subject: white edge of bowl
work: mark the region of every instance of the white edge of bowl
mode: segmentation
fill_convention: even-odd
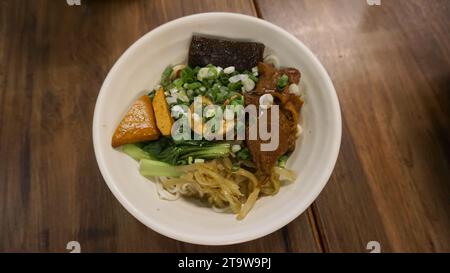
[[[102,85],[95,106],[93,122],[93,142],[96,159],[103,177],[114,196],[118,199],[122,206],[136,218],[148,227],[161,234],[176,240],[194,244],[207,245],[230,245],[250,241],[260,238],[278,230],[292,221],[300,215],[308,208],[321,192],[327,183],[331,175],[338,157],[340,147],[342,131],[342,126],[341,113],[338,98],[333,84],[326,70],[316,56],[300,41],[290,33],[280,27],[261,19],[243,14],[223,12],[210,12],[208,13],[199,13],[179,18],[168,22],[158,27],[144,35],[131,45],[120,57],[113,66]],[[213,240],[209,238],[199,235],[183,234],[174,230],[169,230],[156,222],[152,221],[139,212],[122,194],[115,185],[111,183],[112,179],[107,171],[102,155],[98,149],[100,141],[100,136],[96,132],[100,125],[98,109],[99,102],[104,99],[106,87],[111,83],[111,76],[132,51],[159,32],[163,32],[173,24],[186,20],[191,20],[197,17],[213,17],[215,16],[227,16],[231,19],[237,18],[255,22],[276,30],[285,34],[287,38],[301,47],[317,66],[320,72],[325,77],[327,89],[332,91],[329,95],[332,100],[333,108],[333,114],[336,116],[337,122],[333,124],[336,133],[333,139],[331,154],[332,158],[324,171],[312,191],[310,201],[300,206],[293,208],[285,214],[281,215],[279,221],[274,223],[269,223],[250,235],[242,235],[238,234],[231,240],[228,238],[223,239],[218,237]]]

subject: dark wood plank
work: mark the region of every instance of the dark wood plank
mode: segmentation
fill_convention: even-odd
[[[97,94],[107,73],[120,54],[132,43],[148,31],[169,20],[193,13],[209,11],[232,11],[255,15],[255,10],[251,0],[224,1],[216,0],[201,1],[187,0],[158,1],[82,0],[82,5],[70,7],[63,1],[42,0],[36,1],[0,1],[0,153],[2,157],[0,165],[0,251],[15,251],[64,252],[68,241],[75,240],[80,242],[83,252],[119,252],[220,251],[274,252],[293,251],[318,251],[307,216],[303,215],[293,223],[295,231],[281,230],[256,241],[228,247],[205,247],[181,243],[157,234],[140,223],[127,213],[115,199],[105,184],[95,162],[91,138],[92,117]],[[296,241],[287,243],[289,237]]]
[[[368,6],[364,0],[336,1],[326,0],[312,1],[282,0],[275,5],[270,0],[256,0],[258,10],[262,17],[283,27],[294,34],[316,53],[330,74],[338,93],[343,115],[343,139],[340,156],[335,170],[330,182],[313,206],[326,252],[365,252],[367,241],[380,241],[382,251],[403,251],[450,252],[450,106],[450,5],[449,1],[381,1],[381,6]]]

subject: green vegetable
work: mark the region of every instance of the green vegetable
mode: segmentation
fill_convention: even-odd
[[[242,149],[236,153],[236,158],[239,160],[249,160],[251,159],[251,155],[248,149],[249,148],[244,148]]]
[[[190,100],[188,96],[187,95],[185,90],[182,90],[178,92],[178,99],[182,101],[180,102],[189,103],[189,99]]]
[[[170,77],[173,71],[172,67],[168,66],[163,72],[161,78],[161,85],[166,88],[171,82]]]
[[[200,147],[196,147],[178,146],[177,148],[181,149],[180,154],[180,158],[182,159],[189,155],[195,158],[212,159],[221,157],[228,156],[230,152],[230,145],[227,143],[223,143],[221,144],[213,144],[209,147],[204,147],[206,146]]]
[[[180,76],[184,83],[191,83],[195,81],[196,79],[196,73],[188,66],[181,70]]]
[[[126,144],[122,146],[122,151],[134,159],[138,161],[142,159],[153,159],[150,155],[150,154],[146,152],[137,145],[135,144]]]
[[[153,176],[178,177],[184,173],[177,168],[177,167],[163,162],[152,160],[146,159],[142,159],[140,162],[140,171],[141,175],[146,177]]]
[[[287,85],[289,80],[288,76],[285,74],[283,74],[279,79],[277,84],[277,88],[280,90],[284,89]]]
[[[230,104],[234,106],[240,105],[244,105],[244,96],[243,96],[239,94],[239,96],[237,96],[232,100]],[[236,94],[230,94],[230,97],[232,97]]]
[[[144,145],[143,143],[142,149],[154,157],[162,152],[162,150],[163,150],[171,145],[173,141],[172,142],[171,138],[166,137],[162,137],[157,140],[148,142],[147,141]]]
[[[258,82],[258,78],[251,73],[247,75],[250,77],[249,78],[256,83]]]
[[[237,70],[230,74],[226,74],[222,71],[218,71],[216,66],[210,64],[204,67],[198,67],[192,68],[188,66],[181,70],[179,78],[170,83],[168,87],[172,88],[176,88],[179,90],[185,90],[190,102],[192,101],[192,97],[200,95],[209,97],[215,104],[220,104],[231,97],[236,94],[242,94],[243,85],[241,81],[230,83],[228,79],[232,76],[240,74]],[[246,74],[252,81],[257,82],[258,78],[249,71],[245,70],[242,74]],[[187,104],[187,101],[183,102]]]
[[[201,68],[199,71],[197,75],[197,79],[200,81],[204,82],[213,81],[217,78],[218,73],[216,68],[213,66],[206,66],[208,67]]]
[[[287,160],[288,160],[289,156],[289,155],[286,154],[284,155],[280,157],[279,156],[278,163],[278,167],[283,168],[285,168]]]
[[[215,83],[208,93],[208,96],[212,99],[215,104],[221,104],[228,96],[229,92],[227,87],[223,86],[222,87],[220,83]]]
[[[242,81],[237,81],[239,82],[229,83],[228,85],[228,89],[231,91],[236,91],[241,90],[241,89],[243,85],[241,82]]]
[[[218,75],[218,73],[217,68],[213,65],[209,64],[211,65],[206,66],[209,67],[209,73],[207,73],[211,76],[207,78],[212,79],[216,79]]]
[[[199,141],[194,140],[192,141],[174,141],[170,138],[159,138],[161,139],[149,142],[142,149],[158,160],[173,165],[177,165],[186,164],[190,156],[193,159],[197,158],[210,159],[228,156],[231,148],[229,143],[223,142]]]
[[[194,75],[197,76],[198,73],[201,68],[201,67],[196,66],[193,70]]]
[[[254,75],[253,74],[252,72],[246,70],[246,71],[243,72],[243,74],[246,74],[250,79],[256,83],[258,82],[258,78]]]
[[[226,74],[222,72],[223,73],[220,73],[217,79],[218,82],[225,86],[228,85],[230,76],[229,74]]]
[[[195,83],[187,84],[186,89],[190,89],[192,90],[197,89],[203,86],[202,85],[200,82],[193,82]]]
[[[183,86],[184,82],[181,78],[177,78],[179,79],[175,79],[173,82],[173,84],[177,89],[181,89]]]

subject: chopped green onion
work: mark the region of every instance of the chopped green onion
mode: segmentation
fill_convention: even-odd
[[[258,79],[254,74],[250,73],[248,74],[247,74],[250,79],[256,83],[257,81],[258,83]]]
[[[236,91],[241,90],[242,86],[243,86],[241,82],[242,81],[240,81],[233,83],[229,83],[228,85],[228,89],[231,91]]]
[[[284,155],[280,157],[279,156],[278,163],[278,167],[283,168],[285,168],[287,160],[288,160],[289,156],[285,154],[286,155]]]
[[[196,76],[201,68],[197,66],[193,69],[194,76],[195,74]]]
[[[176,79],[173,81],[174,86],[178,89],[181,89],[183,87],[184,81],[180,78]]]
[[[168,66],[163,72],[161,78],[161,85],[165,87],[166,87],[171,83],[170,78],[171,75],[173,71],[172,67]]]
[[[213,79],[217,78],[218,74],[217,68],[213,66],[210,66],[209,69],[209,74],[208,72],[209,76],[208,79]]]
[[[284,89],[288,84],[289,79],[287,75],[285,74],[283,74],[279,79],[277,84],[277,88],[280,90]]]
[[[197,79],[202,82],[206,80],[214,80],[217,78],[218,74],[217,69],[215,66],[209,65],[206,67],[204,67],[199,70],[197,75]]]
[[[244,160],[249,160],[251,157],[250,153],[248,149],[249,148],[244,148],[239,151],[238,151],[236,155],[237,159]]]
[[[191,83],[195,81],[195,75],[196,73],[188,66],[181,70],[180,76],[184,83]]]
[[[202,84],[199,82],[195,82],[193,83],[187,84],[185,88],[193,90],[198,88],[202,87]]]

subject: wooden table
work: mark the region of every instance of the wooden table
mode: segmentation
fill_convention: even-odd
[[[66,252],[67,241],[80,241],[83,252],[329,252],[368,252],[366,246],[369,241],[379,241],[383,252],[408,252],[412,251],[437,252],[450,251],[450,1],[403,1],[381,0],[381,6],[369,6],[365,0],[292,0],[276,1],[264,0],[208,1],[180,0],[161,1],[141,0],[81,0],[81,6],[68,6],[65,0],[0,0],[0,251]],[[288,30],[310,47],[323,63],[335,84],[343,113],[343,134],[340,155],[331,179],[321,195],[306,212],[281,230],[255,241],[232,246],[212,247],[187,244],[164,237],[149,229],[135,219],[118,203],[105,184],[95,161],[91,136],[94,105],[101,85],[108,71],[124,50],[145,33],[168,21],[185,15],[209,11],[226,11],[243,13],[263,18]]]

